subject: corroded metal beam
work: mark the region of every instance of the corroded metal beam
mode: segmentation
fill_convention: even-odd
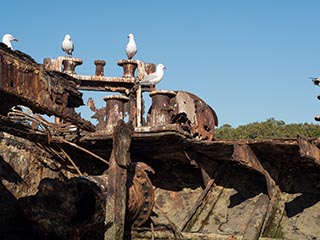
[[[83,119],[75,112],[74,108],[83,105],[82,97],[82,93],[77,90],[77,80],[65,74],[54,71],[46,71],[43,66],[37,63],[29,56],[21,52],[8,49],[4,44],[0,44],[0,96],[3,104],[0,108],[0,114],[6,115],[10,108],[16,105],[25,105],[37,113],[50,115],[54,115],[66,121],[74,124],[83,129],[94,132],[95,128],[90,122]]]
[[[177,91],[176,95],[171,104],[174,109],[175,114],[172,121],[178,123],[183,126],[183,128],[189,129],[193,137],[199,140],[208,140],[210,141],[214,139],[214,130],[215,126],[218,126],[218,119],[216,114],[214,110],[199,97],[191,93],[183,91]]]
[[[244,144],[234,144],[234,152],[232,158],[243,166],[248,167],[257,171],[262,174],[265,178],[267,186],[268,193],[270,198],[273,198],[274,194],[278,191],[277,190],[276,184],[274,180],[270,175],[268,171],[264,169],[264,168],[257,157],[248,145]]]
[[[131,128],[122,121],[119,121],[117,126],[114,131],[113,136],[113,148],[112,153],[110,159],[110,163],[108,171],[109,177],[109,181],[107,193],[105,222],[106,228],[104,235],[104,240],[120,239],[124,239],[125,216],[126,212],[127,192],[126,184],[127,180],[127,169],[131,162],[129,151],[131,141],[131,137],[133,132],[132,125]]]
[[[302,138],[298,138],[298,143],[300,148],[299,150],[301,157],[311,162],[317,164],[315,165],[320,165],[320,150],[317,146]]]
[[[202,192],[198,198],[196,202],[183,221],[181,229],[183,230],[181,231],[189,232],[191,229],[194,223],[197,221],[198,217],[203,210],[205,206],[207,203],[206,199],[208,194],[215,186],[214,180],[212,178],[208,183],[206,187]]]
[[[245,232],[243,235],[243,239],[250,240],[258,240],[260,236],[267,212],[270,201],[267,195],[262,194],[259,197],[255,204],[255,205],[251,214],[251,216],[246,228]]]

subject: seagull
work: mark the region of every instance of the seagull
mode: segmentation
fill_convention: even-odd
[[[126,47],[126,52],[128,59],[131,59],[136,55],[137,51],[137,47],[134,39],[134,35],[131,33],[128,35],[129,41]]]
[[[164,69],[166,69],[166,67],[162,64],[158,64],[156,67],[156,71],[150,74],[145,76],[143,80],[140,81],[140,85],[146,86],[155,85],[161,81],[163,77],[164,73]]]
[[[320,86],[320,79],[315,77],[310,77],[315,85]]]
[[[71,36],[69,34],[65,35],[65,36],[61,46],[63,51],[67,54],[69,55],[67,56],[72,56],[72,53],[74,49],[74,44],[72,40],[71,41]]]
[[[18,41],[18,39],[14,37],[10,34],[5,34],[2,39],[2,43],[6,44],[8,48],[12,49],[13,51],[13,48],[11,42],[14,41]]]

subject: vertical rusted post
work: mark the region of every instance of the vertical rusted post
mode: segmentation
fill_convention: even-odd
[[[161,126],[166,125],[171,123],[171,117],[170,113],[173,109],[173,108],[170,104],[170,99],[174,97],[176,94],[174,91],[160,90],[156,91],[153,91],[149,94],[152,98],[152,104],[151,113],[148,120],[148,125],[153,126]]]
[[[123,67],[123,77],[134,77],[135,71],[138,65],[136,61],[137,60],[119,60],[118,63],[118,65]]]
[[[104,76],[104,67],[106,63],[104,60],[95,60],[94,63],[96,67],[95,71],[95,75],[98,76]]]
[[[107,194],[106,204],[105,227],[104,240],[124,239],[124,230],[125,222],[126,204],[127,192],[126,188],[127,174],[127,168],[131,162],[129,150],[131,142],[131,138],[133,133],[133,126],[124,123],[121,119],[116,126],[113,133],[113,147],[111,155],[109,162],[109,167],[108,172],[109,180]]]
[[[63,67],[63,72],[69,74],[76,74],[75,69],[77,66],[82,64],[82,60],[78,58],[72,58],[68,59],[66,58],[62,61]]]
[[[137,101],[137,113],[136,111],[137,117],[136,115],[137,123],[137,127],[141,127],[142,123],[142,95],[141,86],[139,85],[136,93],[137,97],[136,95]]]
[[[63,72],[69,74],[74,74],[75,72],[75,65],[72,60],[64,60],[63,63]]]
[[[123,120],[125,116],[124,105],[125,102],[129,101],[129,98],[125,96],[121,95],[113,95],[109,96],[103,97],[106,102],[106,129],[108,132],[112,132],[117,124],[119,120]]]
[[[137,104],[136,93],[134,92],[130,92],[128,96],[129,100],[129,101],[124,103],[124,110],[127,115],[128,113],[128,121],[130,121],[135,128],[137,125]]]

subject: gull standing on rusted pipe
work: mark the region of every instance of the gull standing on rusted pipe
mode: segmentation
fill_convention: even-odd
[[[72,56],[72,53],[74,49],[74,44],[72,40],[71,41],[71,36],[68,34],[66,34],[63,41],[61,46],[63,51],[69,56]]]
[[[10,34],[5,34],[2,39],[2,43],[6,44],[8,48],[12,49],[13,51],[13,48],[11,42],[13,41],[17,41],[19,40]]]
[[[143,80],[141,80],[139,84],[143,86],[148,86],[155,85],[161,81],[163,77],[164,73],[164,69],[166,69],[166,68],[163,64],[159,64],[156,66],[156,70],[155,72],[145,76]]]
[[[134,38],[134,36],[131,32],[128,36],[129,40],[127,45],[126,48],[126,52],[128,59],[132,59],[136,54],[137,52],[137,48]]]

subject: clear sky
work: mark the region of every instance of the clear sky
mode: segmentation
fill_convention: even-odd
[[[128,33],[134,33],[138,49],[136,58],[146,62],[163,63],[167,68],[163,80],[157,85],[157,89],[189,91],[199,96],[215,110],[219,119],[219,126],[229,124],[234,127],[258,121],[264,121],[270,117],[290,123],[315,123],[314,116],[320,113],[320,102],[316,97],[320,92],[320,88],[312,84],[310,77],[320,77],[320,0],[267,0],[263,1],[229,0],[196,0],[168,0],[154,1],[150,0],[120,1],[22,1],[13,0],[1,2],[1,34],[10,33],[20,40],[13,43],[13,47],[30,55],[41,64],[46,57],[53,58],[64,55],[61,49],[61,43],[65,34],[69,33],[75,44],[74,57],[80,58],[85,62],[77,68],[77,74],[94,75],[94,59],[103,59],[107,61],[105,76],[122,76],[122,69],[117,64],[118,60],[126,58],[125,51]],[[103,95],[93,92],[84,94],[85,104],[89,96],[101,99]],[[83,117],[88,118],[92,113],[82,106]]]

